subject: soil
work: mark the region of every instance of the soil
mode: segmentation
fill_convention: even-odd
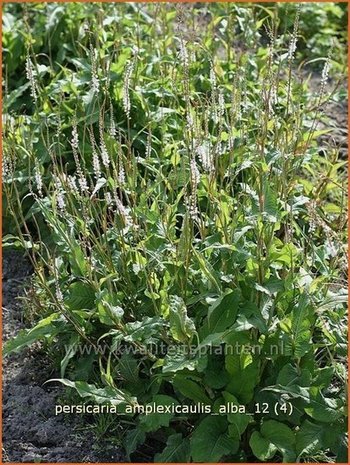
[[[81,462],[85,463],[112,462],[116,463],[125,461],[124,455],[120,449],[97,438],[91,430],[83,429],[82,423],[84,419],[80,417],[59,415],[55,417],[55,406],[63,392],[63,388],[42,383],[53,377],[51,365],[38,346],[7,357],[3,360],[3,462],[21,463],[26,462],[44,462],[48,463],[63,462]],[[23,304],[19,298],[24,292],[24,288],[30,283],[31,268],[30,263],[20,253],[13,251],[4,251],[3,258],[3,340],[5,341],[17,334],[19,330],[25,327]]]
[[[321,130],[326,129],[331,130],[329,134],[324,135],[319,138],[320,147],[325,146],[329,146],[336,147],[339,151],[340,159],[347,159],[348,151],[348,140],[347,136],[348,132],[348,103],[347,98],[337,101],[331,98],[330,100],[323,105],[322,112],[325,118],[325,121],[318,124],[318,129]],[[321,77],[319,73],[313,73],[309,85],[310,90],[315,93],[319,92]],[[337,84],[331,80],[326,87],[326,97],[332,93]],[[342,90],[346,95],[347,83],[346,81],[339,85],[338,90]]]

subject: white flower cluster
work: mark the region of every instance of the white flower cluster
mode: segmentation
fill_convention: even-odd
[[[123,104],[124,110],[128,119],[130,119],[130,115],[131,105],[129,91],[131,78],[134,68],[135,61],[134,59],[131,61],[129,61],[126,67],[124,78],[123,91],[122,89]]]
[[[68,175],[66,179],[66,181],[70,190],[77,196],[79,195],[79,190],[77,184],[77,180],[75,175]]]
[[[41,198],[43,195],[43,182],[41,173],[39,163],[37,159],[35,159],[34,173],[35,181],[38,193]]]
[[[118,213],[120,214],[124,221],[126,227],[131,226],[133,222],[132,223],[132,219],[129,213],[130,210],[124,207],[123,203],[121,201],[118,197],[116,194],[115,199]]]
[[[323,94],[326,85],[329,78],[329,74],[331,66],[331,58],[333,50],[333,46],[335,46],[332,44],[327,57],[326,61],[325,61],[321,76],[321,83],[320,87],[321,87],[320,93]]]
[[[91,88],[93,92],[94,93],[98,93],[99,89],[99,81],[97,69],[97,51],[93,49],[92,44],[90,47],[91,67],[91,74],[92,78],[91,81]]]
[[[75,121],[73,124],[72,131],[72,135],[71,144],[73,149],[78,150],[79,146],[79,140],[77,126]]]
[[[180,59],[182,63],[185,68],[188,68],[189,64],[189,57],[187,49],[185,42],[183,38],[181,38],[180,45]]]
[[[14,169],[15,169],[13,161],[7,152],[3,150],[2,159],[2,179],[4,180],[13,173]]]
[[[110,164],[110,159],[104,138],[104,124],[103,120],[102,113],[100,115],[99,122],[99,126],[100,144],[100,148],[102,163],[106,168],[108,168]]]
[[[125,171],[121,161],[120,160],[119,171],[117,177],[118,182],[120,186],[124,186],[126,182],[125,173]]]
[[[290,41],[288,52],[288,60],[291,61],[294,59],[295,52],[297,47],[297,43],[299,26],[299,22],[301,5],[299,3],[298,5],[294,22],[293,32]]]
[[[30,84],[31,88],[31,95],[35,101],[37,100],[38,96],[37,90],[37,86],[34,73],[34,67],[28,53],[26,60],[26,76]]]
[[[215,169],[213,157],[211,151],[211,146],[209,142],[203,142],[202,144],[198,146],[196,152],[203,168],[206,172],[210,173],[215,171]]]
[[[147,138],[147,142],[145,154],[145,157],[148,158],[151,156],[152,146],[152,134],[149,130]]]
[[[212,91],[216,91],[217,83],[215,71],[214,69],[214,65],[212,63],[210,71],[210,80]]]
[[[55,296],[57,300],[59,303],[63,303],[64,299],[63,293],[62,293],[57,277],[55,280]]]
[[[225,102],[224,98],[223,91],[220,89],[218,97],[218,107],[217,114],[218,118],[223,117],[225,113]]]
[[[190,171],[191,183],[192,187],[197,187],[197,186],[199,183],[200,179],[200,175],[195,158],[193,157],[190,162]]]
[[[200,179],[200,174],[194,156],[190,161],[190,173],[191,189],[191,193],[188,201],[187,202],[187,206],[190,217],[194,220],[197,220],[198,218],[197,195],[197,187],[199,183]]]
[[[99,156],[96,149],[96,143],[92,128],[89,131],[91,145],[92,147],[92,161],[94,176],[96,180],[100,179],[101,177],[101,169]]]
[[[98,154],[95,147],[93,147],[92,151],[92,155],[93,167],[94,175],[96,179],[97,180],[101,178],[101,170],[99,158]]]
[[[56,205],[58,209],[61,213],[65,212],[66,207],[65,196],[65,192],[63,188],[62,183],[58,176],[57,175],[53,175],[55,189]]]
[[[87,181],[82,169],[78,153],[79,144],[79,140],[77,126],[76,121],[73,122],[72,132],[72,136],[71,143],[73,155],[75,161],[78,178],[78,182],[80,189],[80,191],[82,195],[85,193],[89,191],[89,189]]]

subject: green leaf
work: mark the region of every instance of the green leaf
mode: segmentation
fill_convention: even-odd
[[[324,425],[317,424],[313,423],[308,420],[305,420],[296,434],[296,451],[299,459],[302,455],[310,456],[318,451],[322,449],[323,445],[322,439],[322,435],[324,431]]]
[[[335,370],[333,366],[329,366],[331,367],[327,367],[321,368],[315,371],[316,376],[313,382],[312,381],[313,386],[317,386],[319,389],[326,388],[330,385]]]
[[[310,387],[310,406],[305,407],[305,412],[311,417],[315,420],[327,423],[331,423],[337,420],[342,416],[342,412],[339,405],[341,403],[340,399],[328,398],[321,393],[317,387]]]
[[[57,335],[61,330],[65,322],[62,317],[62,316],[57,313],[53,313],[48,317],[42,320],[33,328],[29,330],[21,330],[15,338],[10,340],[4,345],[3,350],[3,355],[5,356],[12,352],[17,351],[25,347],[30,345],[36,341],[41,340],[46,337],[53,337]]]
[[[139,372],[138,363],[136,359],[134,358],[132,354],[127,353],[123,353],[119,360],[117,367],[118,372],[121,377],[127,382],[137,384],[139,381]]]
[[[222,332],[226,329],[234,324],[236,320],[238,312],[240,299],[240,290],[234,290],[229,292],[215,301],[213,305],[209,308],[208,315],[208,321],[209,331],[212,333],[218,333]]]
[[[203,387],[202,387],[197,383],[188,378],[186,375],[182,375],[176,374],[173,381],[173,386],[183,395],[188,398],[196,402],[202,402],[210,406],[211,402],[206,393]]]
[[[157,317],[145,317],[137,321],[128,323],[124,326],[128,335],[124,337],[126,341],[136,342],[145,342],[150,343],[154,335],[158,335],[161,330],[167,327],[166,321],[161,318]]]
[[[125,441],[124,440],[126,455],[129,462],[130,460],[130,456],[137,448],[137,447],[145,442],[146,436],[145,432],[141,429],[140,428],[136,428],[136,429],[131,430],[126,434]]]
[[[223,456],[231,453],[235,453],[238,449],[239,445],[238,441],[229,437],[227,433],[228,424],[225,418],[218,416],[208,416],[200,423],[194,431],[191,440],[191,456],[194,462],[219,462]]]
[[[179,261],[185,263],[188,258],[189,253],[191,246],[191,242],[192,238],[191,233],[190,219],[188,214],[187,212],[184,216],[182,229],[179,241],[177,247],[177,254]]]
[[[301,295],[297,307],[293,309],[292,316],[292,341],[294,353],[295,357],[300,358],[304,356],[308,352],[312,346],[310,343],[311,333],[310,329],[311,325],[309,318],[310,308],[308,305],[307,299],[305,295]]]
[[[92,309],[94,307],[95,297],[95,292],[91,285],[81,281],[72,283],[69,287],[69,291],[70,293],[66,303],[70,308],[72,310]]]
[[[240,440],[242,434],[246,429],[250,421],[250,416],[246,414],[237,412],[238,413],[229,413],[227,416],[229,423],[230,421],[229,430],[229,436],[236,439]],[[232,403],[232,405],[238,406],[240,405],[236,397],[229,393],[224,391],[222,394],[224,398],[227,403]]]
[[[260,432],[262,436],[266,439],[273,445],[282,453],[283,457],[283,462],[294,462],[296,458],[295,445],[295,435],[293,431],[286,425],[280,422],[273,420],[269,420],[264,422],[261,428]]]
[[[124,314],[123,309],[119,306],[120,302],[116,294],[108,291],[108,289],[104,289],[96,294],[96,300],[99,319],[103,324],[110,326],[114,326],[119,323],[122,318]]]
[[[339,419],[343,415],[342,410],[342,401],[339,399],[327,398],[320,392],[318,387],[314,386],[308,389],[297,385],[291,385],[287,387],[278,385],[268,387],[262,389],[267,390],[281,394],[287,394],[292,398],[301,398],[305,403],[304,411],[315,420],[327,423],[331,423]]]
[[[72,271],[75,276],[79,276],[83,277],[86,276],[87,270],[87,263],[85,257],[85,255],[81,247],[76,241],[72,240],[72,244],[70,244],[69,259],[72,269]]]
[[[264,212],[269,221],[273,222],[277,222],[278,216],[279,218],[279,213],[276,193],[273,190],[269,182],[265,182],[264,187]]]
[[[272,458],[275,454],[278,448],[267,439],[263,437],[259,431],[254,431],[250,438],[249,443],[254,455],[260,460],[264,462]]]
[[[183,438],[181,434],[174,434],[168,437],[167,444],[162,453],[155,455],[154,463],[158,463],[160,462],[167,463],[188,463],[190,458],[190,444],[188,438]]]
[[[294,367],[291,363],[287,363],[281,370],[278,375],[277,379],[277,383],[283,386],[297,385],[306,387],[310,386],[311,376],[310,372],[306,369],[298,369],[295,365]]]
[[[220,293],[222,292],[219,278],[217,274],[212,266],[205,258],[201,253],[194,248],[193,247],[193,252],[197,259],[201,270],[208,280],[209,283]]]
[[[140,416],[140,425],[144,431],[149,432],[153,431],[157,431],[162,426],[168,427],[170,422],[174,416],[174,413],[165,412],[164,408],[164,412],[148,413],[150,414]],[[169,396],[165,395],[157,395],[153,397],[153,402],[156,406],[163,407],[174,405],[178,405],[178,402],[173,398]]]
[[[64,378],[65,372],[66,369],[69,362],[74,356],[75,355],[80,341],[80,337],[78,333],[73,333],[70,339],[68,348],[66,348],[66,353],[64,357],[61,361],[61,368],[60,372],[61,378]]]
[[[252,400],[254,393],[254,389],[259,381],[259,363],[257,359],[253,360],[251,354],[245,354],[243,351],[240,355],[230,354],[225,357],[225,367],[230,376],[231,379],[225,388],[225,390],[237,397],[242,404],[246,404]]]
[[[186,369],[192,371],[196,369],[198,365],[198,359],[190,359],[187,355],[179,353],[181,354],[169,355],[168,353],[164,360],[164,363],[162,371],[164,373],[172,373]]]
[[[192,338],[196,331],[195,325],[193,321],[188,317],[186,307],[183,301],[180,297],[176,296],[170,296],[170,307],[169,311],[170,323],[170,331],[173,337],[176,341],[183,342],[189,342]]]
[[[136,404],[136,398],[130,396],[126,393],[119,389],[108,386],[104,388],[97,388],[95,385],[86,383],[85,381],[78,381],[74,382],[64,378],[62,379],[52,379],[47,382],[54,382],[56,381],[61,383],[76,390],[81,398],[89,398],[100,404],[103,403],[114,405],[127,404]]]

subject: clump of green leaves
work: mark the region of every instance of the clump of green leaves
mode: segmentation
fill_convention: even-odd
[[[277,5],[206,4],[200,8],[161,4],[89,4],[7,5],[5,9],[4,66],[9,78],[4,100],[4,167],[5,217],[18,232],[4,236],[5,245],[21,245],[28,250],[36,271],[36,291],[41,302],[37,325],[6,344],[6,354],[42,339],[60,354],[60,381],[87,400],[116,406],[125,429],[125,449],[130,460],[144,442],[157,441],[159,451],[150,459],[163,462],[200,462],[309,461],[320,455],[330,461],[346,462],[346,424],[345,365],[346,353],[345,165],[327,130],[319,128],[329,78],[332,55],[317,57],[324,63],[318,91],[312,94],[296,74],[297,46],[305,19],[303,8],[293,8],[293,26],[285,28]],[[334,35],[341,51],[342,39],[335,28]],[[152,405],[158,412],[145,413],[142,409]]]

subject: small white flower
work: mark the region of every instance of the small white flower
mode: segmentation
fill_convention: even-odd
[[[99,123],[100,147],[100,148],[102,163],[106,168],[108,168],[110,164],[110,159],[104,138],[104,122],[102,116],[102,114],[100,114]]]
[[[79,140],[77,126],[75,121],[74,121],[72,129],[72,135],[71,144],[73,148],[77,150],[79,146]]]
[[[229,151],[233,150],[234,146],[235,138],[232,136],[230,136],[228,140],[228,147]]]
[[[274,108],[277,102],[277,89],[276,84],[274,81],[271,85],[270,93],[268,103],[268,110],[270,115],[273,115],[274,113]]]
[[[198,147],[197,148],[197,154],[200,160],[201,164],[203,168],[206,172],[211,172],[215,170],[213,159],[211,152],[211,148],[209,143],[208,142],[204,142],[203,144]]]
[[[77,186],[76,176],[74,175],[68,175],[67,180],[67,182],[69,189],[77,195],[79,194],[79,190]]]
[[[321,88],[323,89],[328,81],[331,64],[330,59],[331,59],[330,54],[330,52],[326,60],[322,71],[321,80]]]
[[[119,171],[117,177],[118,181],[121,186],[125,185],[126,181],[125,175],[125,171],[122,165],[120,165]]]
[[[114,119],[111,119],[110,126],[109,130],[110,136],[114,138],[116,135],[116,128],[115,124]]]
[[[57,200],[57,205],[58,209],[62,212],[64,212],[66,207],[64,196],[64,193],[62,191],[58,191],[57,193],[56,202]]]
[[[87,181],[84,175],[82,175],[78,177],[78,181],[80,188],[81,193],[84,194],[84,193],[89,191],[89,189]]]
[[[329,256],[333,258],[337,256],[339,252],[333,241],[332,241],[329,239],[328,238],[325,244],[327,251],[329,255]]]
[[[7,177],[10,173],[10,169],[8,161],[6,157],[3,152],[2,163],[2,178],[4,179],[8,178]]]
[[[110,164],[110,158],[108,153],[107,148],[104,142],[104,140],[102,140],[100,144],[101,157],[103,165],[107,168]]]
[[[152,146],[152,136],[150,131],[148,134],[147,140],[146,151],[145,155],[147,159],[148,158],[151,156]]]
[[[101,178],[101,172],[100,163],[97,151],[93,147],[93,152],[92,156],[93,166],[94,175],[96,179],[97,180]]]
[[[296,48],[297,42],[297,37],[293,36],[292,35],[290,42],[288,53],[288,60],[293,60],[295,52],[297,47]]]
[[[99,80],[97,70],[96,55],[96,51],[94,51],[91,45],[90,51],[91,61],[91,75],[92,77],[91,82],[91,86],[93,93],[98,93],[99,89]]]
[[[188,112],[187,115],[187,128],[189,132],[194,132],[194,121],[192,116],[190,112]]]
[[[196,187],[199,183],[200,179],[200,175],[195,158],[193,157],[190,162],[190,169],[191,183],[193,187]]]
[[[63,189],[62,183],[60,179],[57,175],[53,175],[53,177],[55,188],[56,204],[59,211],[64,212],[66,207],[65,199],[64,195],[65,193]]]
[[[75,161],[78,178],[78,183],[80,187],[80,192],[83,194],[89,190],[88,186],[87,181],[83,172],[78,153],[79,143],[78,133],[76,121],[74,119],[72,130],[72,136],[71,143],[73,155]]]
[[[189,198],[187,198],[185,202],[187,209],[188,212],[190,216],[194,221],[197,220],[198,220],[198,216],[199,212],[197,206],[197,202],[196,193],[194,192],[192,192]]]
[[[92,77],[91,86],[93,93],[98,93],[99,89],[99,82],[97,74],[93,71],[92,73]]]
[[[37,160],[35,160],[34,175],[38,193],[41,198],[43,195],[42,191],[43,187],[43,182],[40,170],[40,168],[39,164]]]
[[[131,105],[129,92],[130,82],[134,67],[134,60],[131,60],[126,66],[126,68],[124,78],[124,82],[122,91],[123,103],[124,110],[128,119],[130,119],[130,115]]]
[[[293,60],[294,56],[297,46],[297,42],[299,25],[299,21],[301,5],[299,4],[297,7],[296,16],[295,16],[293,32],[290,41],[288,53],[288,60],[291,61]]]
[[[186,45],[183,39],[180,42],[180,58],[183,65],[183,66],[187,68],[189,65],[189,57]]]
[[[213,91],[216,90],[217,83],[216,78],[216,76],[213,64],[212,65],[210,71],[210,80],[211,86]]]
[[[34,67],[28,53],[26,60],[26,76],[30,83],[31,87],[31,95],[35,102],[37,99],[37,86],[34,73]]]
[[[132,226],[133,222],[131,217],[129,213],[130,210],[124,207],[124,206],[119,198],[117,194],[115,194],[115,202],[117,209],[118,212],[123,219],[126,228]]]
[[[221,88],[219,93],[218,100],[218,115],[219,117],[223,117],[225,112],[225,105],[224,96],[222,91]]]
[[[61,290],[57,281],[56,282],[56,288],[55,295],[58,302],[62,303],[64,300],[63,294]]]

